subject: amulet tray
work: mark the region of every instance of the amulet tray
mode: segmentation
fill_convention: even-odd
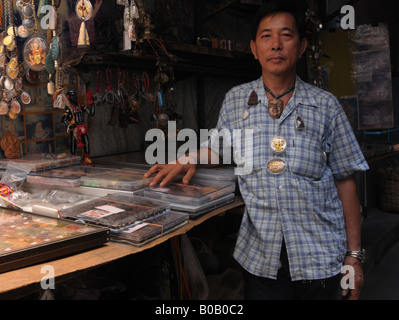
[[[32,172],[39,171],[47,170],[55,168],[70,166],[80,163],[80,156],[50,154],[28,154],[16,159],[0,159],[0,168],[6,169],[9,162],[16,162],[30,168]]]
[[[104,226],[114,229],[119,229],[133,224],[137,222],[167,211],[170,207],[169,203],[132,195],[114,193],[104,197],[95,199],[84,203],[61,210],[60,211],[60,215],[64,218],[78,219],[90,223],[98,224]]]
[[[112,189],[128,191],[134,191],[148,186],[151,179],[144,178],[144,172],[141,172],[133,170],[117,170],[110,172],[106,172],[92,175],[81,177],[81,184],[84,186],[105,188]]]
[[[175,182],[170,184],[166,187],[159,187],[145,188],[143,195],[145,197],[158,199],[169,202],[189,205],[194,206],[200,206],[224,196],[235,191],[235,184],[234,182],[215,184],[210,184],[199,180],[192,183],[193,184],[186,185],[182,183]]]
[[[76,187],[81,185],[81,178],[87,176],[105,172],[106,171],[112,171],[109,169],[94,167],[89,167],[73,166],[71,167],[58,168],[39,172],[30,173],[27,177],[27,182],[31,183],[44,184],[48,184],[57,186],[61,186]]]
[[[153,217],[129,227],[113,232],[111,230],[111,240],[119,242],[125,242],[137,246],[142,246],[179,228],[188,223],[189,218],[188,214],[179,212],[169,211],[167,212]]]
[[[90,226],[84,224],[53,218],[46,217],[30,213],[0,208],[0,273],[42,262],[46,260],[53,259],[103,245],[109,240],[109,229],[104,227]]]

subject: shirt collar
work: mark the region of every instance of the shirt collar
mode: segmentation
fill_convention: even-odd
[[[296,76],[296,81],[294,94],[290,102],[290,105],[293,101],[293,105],[297,106],[299,104],[317,107],[316,101],[313,95],[310,95],[305,83],[299,76]],[[260,101],[268,101],[264,87],[263,79],[261,76],[255,83],[254,89],[257,94]]]
[[[314,95],[310,94],[310,92],[305,83],[298,75],[296,78],[296,85],[294,94],[292,98],[293,104],[296,106],[300,104],[310,106],[317,107],[317,104]]]

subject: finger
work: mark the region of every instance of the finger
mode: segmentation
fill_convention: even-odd
[[[179,166],[174,166],[174,168],[170,171],[165,176],[160,184],[161,187],[165,187],[166,186],[171,182],[181,173],[181,168],[180,170]]]
[[[182,180],[183,182],[183,184],[189,184],[189,183],[195,174],[196,172],[196,167],[194,166],[192,167],[187,171]]]
[[[155,186],[162,181],[162,180],[166,175],[165,171],[159,171],[157,175],[153,177],[149,185],[150,187],[154,187]]]
[[[149,177],[156,172],[160,171],[162,169],[163,165],[157,164],[153,166],[144,174],[145,179]]]

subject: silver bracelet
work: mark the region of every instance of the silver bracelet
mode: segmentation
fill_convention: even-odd
[[[366,261],[366,253],[365,249],[363,249],[360,251],[347,250],[345,257],[351,257],[355,258],[359,260],[363,263]]]

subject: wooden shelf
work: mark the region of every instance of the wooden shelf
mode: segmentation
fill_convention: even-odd
[[[177,72],[205,73],[206,74],[251,77],[260,76],[261,71],[258,63],[250,53],[229,51],[201,46],[186,44],[167,42],[165,46],[169,53],[173,54],[177,61],[172,65]],[[127,66],[132,68],[150,70],[156,70],[156,56],[146,49],[144,53],[139,55],[131,52],[111,52],[103,53],[91,51],[82,54],[81,58],[77,60],[77,65],[94,65]]]

